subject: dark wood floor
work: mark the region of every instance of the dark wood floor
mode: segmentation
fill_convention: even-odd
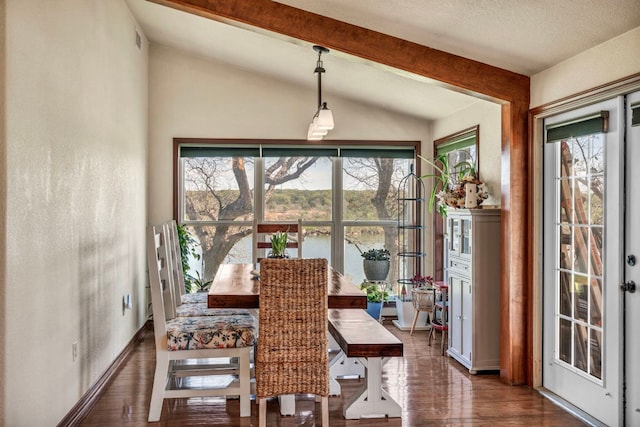
[[[440,343],[436,342],[431,348],[427,344],[427,331],[417,331],[411,336],[389,324],[388,328],[404,342],[405,357],[392,359],[385,365],[383,381],[388,392],[403,408],[403,418],[355,420],[344,420],[342,414],[344,402],[361,386],[362,380],[354,379],[340,380],[343,396],[330,398],[330,425],[335,426],[531,426],[581,426],[585,424],[535,391],[523,386],[507,386],[500,382],[497,374],[470,375],[466,369],[453,359],[440,355]],[[240,419],[238,401],[213,398],[172,399],[164,403],[161,422],[147,424],[147,420],[155,360],[152,331],[149,331],[119,374],[83,422],[81,426],[138,426],[149,425],[172,426],[208,426],[245,427],[258,425],[256,404],[252,401],[252,417]],[[279,416],[276,400],[268,403],[268,426],[320,426],[319,409],[312,399],[297,400],[296,416],[284,417]]]

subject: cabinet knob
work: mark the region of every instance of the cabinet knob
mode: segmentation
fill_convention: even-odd
[[[462,319],[462,316],[461,315],[457,315],[456,317],[458,320]]]

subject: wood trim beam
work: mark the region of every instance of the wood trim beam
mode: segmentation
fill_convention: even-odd
[[[153,2],[211,19],[250,29],[261,29],[311,43],[316,44],[377,63],[432,79],[449,89],[477,96],[484,95],[495,100],[512,101],[519,99],[529,101],[529,77],[506,70],[398,38],[365,28],[353,25],[269,0],[254,0],[249,2],[237,0],[149,0]]]
[[[529,247],[527,238],[529,229],[528,216],[528,208],[529,157],[528,145],[524,142],[528,135],[527,125],[528,103],[516,102],[502,106],[502,175],[501,264],[501,370],[500,374],[503,381],[513,385],[530,383],[532,368],[529,364],[531,360],[530,353],[531,344],[528,340],[528,323],[529,309],[528,298],[531,284],[528,279]]]
[[[323,46],[395,69],[400,73],[407,72],[427,78],[448,89],[493,101],[502,104],[502,250],[501,379],[508,384],[522,384],[531,382],[530,352],[531,346],[527,339],[527,297],[531,284],[527,277],[527,268],[529,257],[526,235],[528,214],[527,208],[528,168],[529,159],[527,149],[527,113],[529,106],[529,77],[374,31],[301,10],[269,0],[148,0],[176,9],[251,30],[266,32]]]

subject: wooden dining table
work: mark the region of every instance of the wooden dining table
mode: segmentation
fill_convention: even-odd
[[[255,309],[259,307],[260,283],[258,273],[254,264],[222,264],[219,268],[210,287],[207,300],[209,308],[240,308]],[[327,277],[328,295],[328,308],[333,309],[367,309],[367,295],[342,274],[330,266]]]
[[[364,371],[365,381],[362,389],[353,396],[345,405],[344,414],[345,418],[377,417],[400,417],[402,409],[381,387],[382,365],[392,357],[401,357],[403,353],[402,342],[386,330],[383,326],[364,311],[367,307],[367,294],[334,268],[329,267],[327,275],[329,317],[328,329],[340,353],[334,359],[330,369],[330,374],[339,370],[333,370],[349,360],[357,358],[356,365],[368,367]],[[209,291],[207,300],[209,308],[234,308],[259,309],[260,286],[259,273],[254,264],[224,264],[219,267]],[[293,395],[279,395],[281,415],[295,415],[295,399]],[[333,388],[339,390],[339,384],[332,378]]]

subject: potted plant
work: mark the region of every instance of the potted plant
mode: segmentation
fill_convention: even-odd
[[[370,281],[382,281],[386,280],[390,267],[390,252],[386,249],[377,249],[373,248],[361,253],[361,256],[364,258],[363,263],[363,267],[366,278]]]
[[[437,211],[442,217],[446,216],[446,211],[447,207],[459,208],[474,208],[481,204],[483,200],[488,199],[488,192],[484,183],[478,178],[477,170],[474,163],[464,161],[458,163],[451,168],[449,166],[447,154],[442,154],[437,156],[433,161],[420,156],[421,159],[433,167],[434,173],[421,176],[420,179],[434,178],[434,185],[430,194],[429,203],[429,209],[431,213],[436,205]]]
[[[212,283],[212,280],[207,281],[202,277],[200,276],[200,272],[196,271],[196,277],[189,275],[188,277],[190,282],[191,288],[190,292],[207,292]]]
[[[288,238],[288,233],[279,231],[272,235],[270,240],[272,248],[268,255],[269,258],[287,258],[286,249]]]
[[[386,285],[381,285],[365,281],[360,284],[360,290],[365,290],[367,297],[367,307],[366,311],[376,320],[380,320],[382,307],[383,303],[388,299],[388,293],[386,289]]]

